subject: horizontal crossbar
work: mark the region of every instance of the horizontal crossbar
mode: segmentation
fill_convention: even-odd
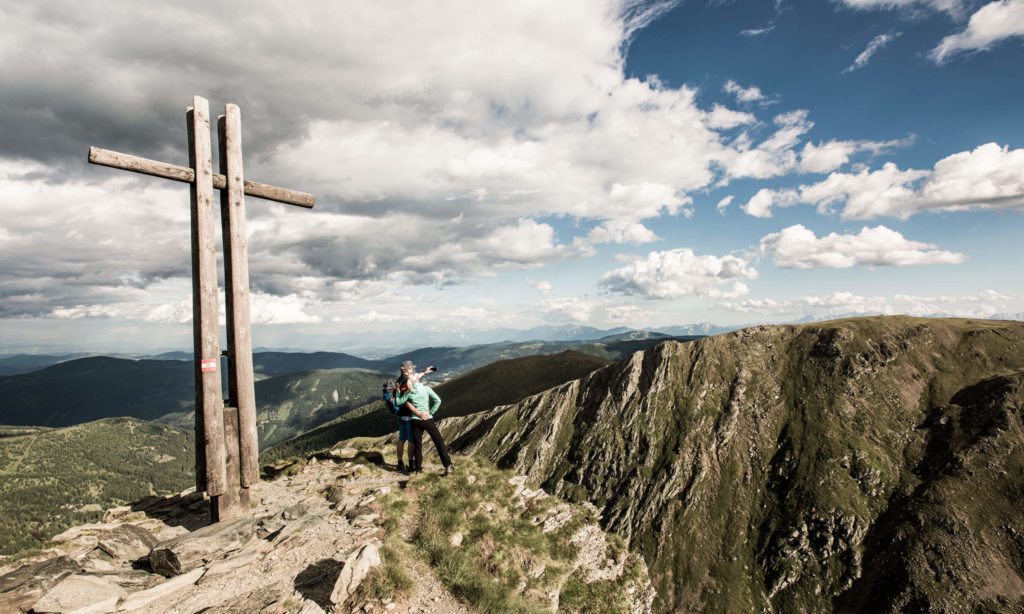
[[[90,146],[89,157],[90,163],[136,172],[186,183],[193,183],[195,176],[193,169],[185,167],[156,161]],[[244,191],[246,195],[308,208],[313,208],[316,198],[311,194],[268,185],[256,182],[244,180]],[[226,177],[216,172],[213,176],[213,188],[224,189],[226,185]]]

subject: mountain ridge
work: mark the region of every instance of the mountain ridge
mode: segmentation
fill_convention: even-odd
[[[847,611],[960,610],[1009,604],[1012,611],[1024,609],[1024,524],[1017,510],[1024,483],[1020,388],[1024,377],[1024,323],[1003,321],[929,320],[892,316],[834,321],[798,326],[761,326],[681,344],[671,341],[509,406],[446,421],[442,428],[452,450],[485,458],[537,480],[546,490],[572,501],[590,501],[603,511],[603,528],[621,534],[645,556],[658,590],[657,611]],[[885,535],[895,535],[911,557],[890,557]],[[953,512],[972,496],[980,498],[967,518]],[[950,529],[933,533],[918,530],[926,522]],[[941,570],[943,581],[930,580],[932,568]],[[984,412],[958,406],[969,399]],[[999,577],[1002,584],[977,579]],[[983,535],[977,544],[965,537]]]
[[[436,418],[465,415],[501,404],[517,400],[561,382],[572,379],[607,364],[608,360],[570,350],[558,354],[528,356],[498,361],[463,374],[441,384],[435,384],[428,380],[442,398],[442,404]],[[295,454],[304,454],[326,447],[343,438],[380,436],[396,430],[395,419],[384,407],[382,401],[378,400],[309,431],[262,451],[261,458],[265,463]]]

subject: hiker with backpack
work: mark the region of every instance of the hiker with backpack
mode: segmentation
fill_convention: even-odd
[[[407,403],[412,403],[412,456],[409,468],[416,473],[421,473],[423,464],[422,443],[423,431],[428,432],[438,452],[441,461],[445,469],[445,475],[453,474],[455,468],[451,461],[443,438],[434,421],[433,417],[441,403],[440,397],[426,384],[419,382],[420,377],[433,369],[429,368],[422,374],[416,374],[414,364],[409,360],[402,362],[401,369],[402,375],[409,385],[405,392],[396,394],[394,401],[399,408]]]
[[[412,467],[412,418],[411,403],[407,403],[403,406],[398,406],[394,401],[397,394],[408,388],[408,381],[401,377],[398,381],[390,381],[383,386],[383,397],[386,407],[396,418],[398,426],[397,457],[397,470],[405,472],[408,466],[403,462],[403,455],[405,448],[405,443],[409,441],[409,463],[408,467]]]
[[[413,438],[412,423],[414,407],[412,401],[407,401],[403,404],[396,403],[396,396],[407,394],[412,384],[429,373],[436,371],[436,367],[431,366],[426,368],[422,373],[415,373],[415,368],[410,361],[404,361],[397,381],[390,381],[384,384],[382,391],[384,403],[387,408],[396,418],[398,425],[398,440],[396,445],[397,457],[397,470],[404,471],[413,469]],[[409,461],[408,465],[402,461],[406,442],[409,442]]]

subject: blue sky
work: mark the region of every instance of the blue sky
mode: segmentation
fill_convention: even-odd
[[[299,7],[235,3],[156,5],[110,0],[89,6],[61,1],[28,5],[0,0],[5,16],[0,57],[0,260],[0,351],[190,347],[187,188],[84,164],[85,151],[93,145],[184,164],[183,112],[195,93],[208,97],[215,115],[229,101],[242,106],[246,177],[315,193],[319,201],[313,212],[247,200],[256,345],[340,350],[373,333],[414,343],[418,330],[457,338],[468,330],[560,324],[645,328],[706,321],[729,325],[866,313],[946,314],[973,317],[1016,316],[1024,311],[1020,266],[1024,200],[1024,0],[645,3],[630,0],[482,3],[304,3]]]

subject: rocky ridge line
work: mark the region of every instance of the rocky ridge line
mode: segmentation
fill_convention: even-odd
[[[531,477],[547,491],[570,501],[591,501],[602,512],[604,528],[624,536],[646,558],[658,591],[656,611],[975,611],[1024,612],[1024,521],[1019,505],[1024,492],[1024,322],[874,317],[792,326],[760,326],[684,344],[669,342],[523,401],[442,424],[451,448]]]

